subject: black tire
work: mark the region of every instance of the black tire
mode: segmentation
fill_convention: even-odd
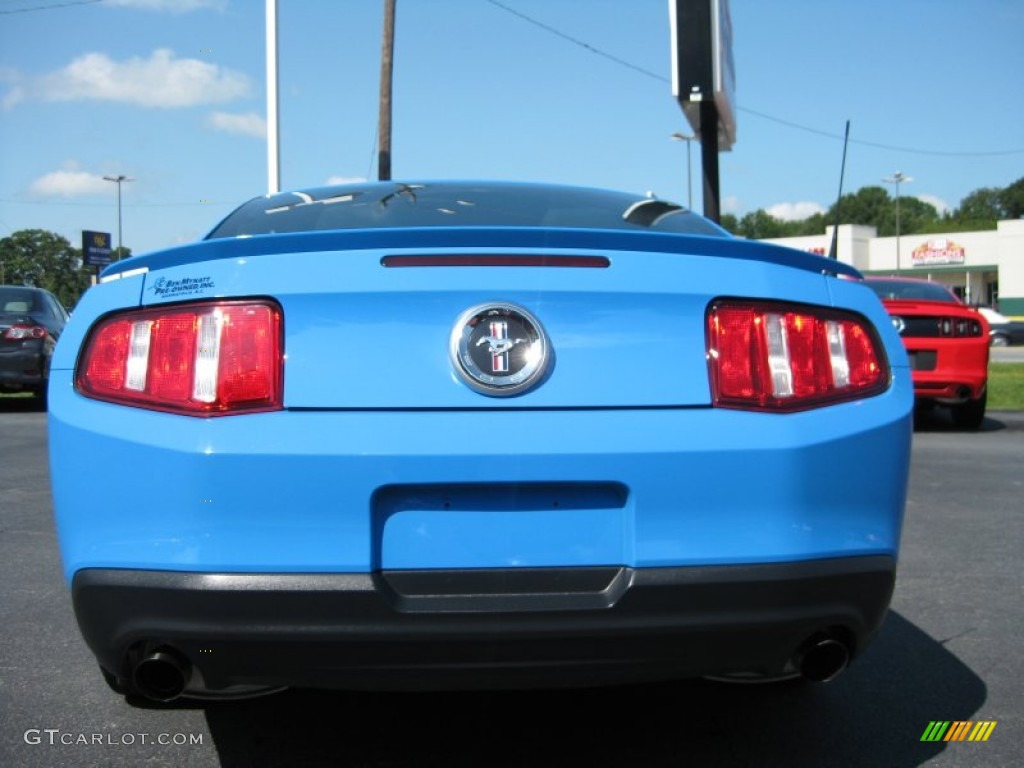
[[[976,430],[980,428],[984,420],[987,402],[987,389],[978,399],[969,401],[963,404],[952,407],[952,418],[955,425],[959,428],[963,429]]]
[[[1007,336],[1000,333],[996,333],[991,336],[990,341],[990,345],[993,346],[1003,347],[1009,345],[1009,340]]]

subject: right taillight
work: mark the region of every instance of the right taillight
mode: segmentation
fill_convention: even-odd
[[[792,411],[873,395],[888,388],[889,375],[886,359],[876,335],[867,320],[859,316],[826,308],[770,302],[721,300],[711,305],[707,318],[707,345],[713,401],[716,406],[772,411]]]
[[[105,318],[91,332],[77,367],[76,387],[85,396],[117,403],[199,416],[278,409],[282,407],[283,354],[281,309],[270,301],[224,302],[169,306],[130,311]]]
[[[983,335],[982,323],[977,319],[961,317],[943,317],[938,320],[939,335],[943,337],[953,336],[960,337],[978,337]]]

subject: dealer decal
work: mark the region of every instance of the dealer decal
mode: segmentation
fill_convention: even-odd
[[[194,278],[188,277],[179,279],[157,278],[149,289],[159,298],[173,298],[189,296],[213,290],[216,286],[211,276]]]

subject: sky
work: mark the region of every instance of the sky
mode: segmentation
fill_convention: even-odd
[[[32,227],[56,231],[78,246],[84,229],[118,234],[117,186],[102,177],[127,175],[122,187],[122,243],[138,254],[198,239],[239,204],[267,192],[265,0],[0,0],[0,237]],[[762,208],[781,218],[801,218],[832,205],[838,191],[845,123],[851,123],[844,192],[876,184],[900,171],[913,180],[900,185],[900,195],[915,195],[944,211],[981,187],[1004,187],[1024,176],[1024,4],[1018,0],[730,0],[736,79],[737,141],[720,159],[721,211],[741,215]],[[693,132],[671,92],[668,0],[397,0],[392,167],[394,179],[500,179],[554,182],[646,193],[688,204],[687,146],[670,135]],[[278,0],[281,186],[284,190],[375,177],[383,0]],[[702,211],[699,144],[691,148],[694,209]]]

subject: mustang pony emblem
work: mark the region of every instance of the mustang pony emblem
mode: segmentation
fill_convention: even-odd
[[[549,357],[548,341],[539,322],[526,309],[510,304],[486,304],[477,306],[463,313],[453,328],[450,343],[450,355],[456,371],[470,387],[483,394],[493,396],[507,396],[522,393],[541,380],[547,368]]]
[[[509,371],[509,359],[508,354],[517,344],[528,342],[526,338],[508,338],[508,323],[504,321],[491,321],[489,325],[490,335],[481,337],[476,342],[475,346],[479,347],[486,343],[491,356],[491,373],[504,373]]]
[[[501,354],[507,352],[520,343],[525,343],[529,340],[521,338],[512,339],[489,336],[480,338],[476,343],[476,346],[486,343],[489,345],[489,351],[493,354]]]

